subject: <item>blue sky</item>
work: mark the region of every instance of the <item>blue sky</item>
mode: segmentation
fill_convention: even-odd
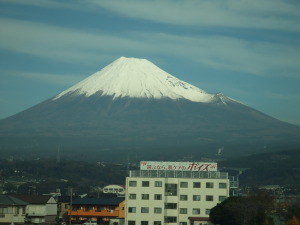
[[[146,58],[167,72],[210,93],[220,92],[253,108],[284,121],[300,125],[300,0],[125,0],[0,0],[0,119],[10,116],[54,96],[122,56],[129,57]]]

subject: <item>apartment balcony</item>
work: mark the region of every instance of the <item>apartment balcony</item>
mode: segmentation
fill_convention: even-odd
[[[119,217],[119,210],[103,210],[99,211],[95,210],[90,210],[86,211],[86,210],[79,209],[79,210],[74,211],[73,210],[71,215],[74,216],[91,217]],[[70,215],[70,210],[68,210],[68,215]]]
[[[131,170],[133,171],[129,171],[129,177],[136,177],[157,178],[191,178],[198,179],[196,178],[203,179],[228,179],[228,174],[227,172],[209,171],[176,171],[162,170]]]

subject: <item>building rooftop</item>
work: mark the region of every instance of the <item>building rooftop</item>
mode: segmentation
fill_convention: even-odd
[[[112,198],[78,198],[73,200],[72,204],[75,205],[101,205],[105,206],[110,205],[118,205],[123,201],[126,199],[123,197],[114,197]]]
[[[0,205],[27,205],[30,203],[21,200],[9,195],[0,195]]]
[[[15,195],[12,197],[14,197],[27,202],[31,204],[46,204],[52,196],[48,195]]]

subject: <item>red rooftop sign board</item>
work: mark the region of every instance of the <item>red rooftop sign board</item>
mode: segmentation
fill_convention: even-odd
[[[217,171],[217,163],[207,162],[170,162],[150,161],[141,161],[140,164],[140,170],[169,170],[188,171]]]

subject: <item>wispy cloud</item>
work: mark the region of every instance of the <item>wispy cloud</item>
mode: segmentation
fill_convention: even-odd
[[[40,1],[36,0],[1,0],[5,3],[33,6],[47,8],[66,8],[80,10],[89,10],[95,12],[97,7],[100,7],[110,11],[130,18],[147,20],[162,23],[176,25],[225,27],[248,29],[257,29],[280,30],[300,32],[300,13],[300,5],[299,1],[295,0],[286,1],[282,0],[221,0],[167,0],[155,0],[151,1],[147,0],[129,0],[125,1],[97,0],[89,0],[83,1],[75,0],[69,1],[47,0]]]
[[[98,0],[88,0],[92,4],[98,5],[111,11],[129,17],[139,19],[149,20],[157,22],[178,25],[210,26],[244,28],[274,29],[295,31],[299,32],[300,28],[299,24],[300,20],[299,10],[300,6],[299,2],[295,1],[271,0],[266,0],[262,1],[258,0],[208,0],[168,0],[164,1],[158,0],[153,1],[143,0],[114,1],[108,0],[96,1]]]
[[[74,84],[80,81],[86,77],[78,76],[74,76],[74,74],[70,75],[62,74],[58,74],[42,73],[36,72],[16,71],[1,71],[1,74],[6,74],[6,76],[13,76],[26,79],[38,81],[43,83],[59,85],[69,86]]]
[[[147,55],[156,54],[166,55],[181,58],[216,69],[234,71],[258,75],[269,76],[280,76],[300,78],[300,66],[299,62],[300,54],[300,47],[295,45],[263,42],[245,40],[233,37],[219,35],[191,36],[186,36],[163,33],[151,32],[139,32],[129,31],[125,34],[113,34],[98,32],[83,32],[79,30],[47,25],[42,23],[16,20],[14,19],[0,18],[0,48],[11,51],[62,61],[85,64],[96,63],[100,60],[112,55],[129,54]]]
[[[40,7],[47,8],[74,8],[74,4],[71,4],[63,1],[51,0],[14,0],[1,0],[2,3],[6,3],[20,5],[24,5]]]
[[[296,106],[300,104],[300,95],[298,94],[294,94],[280,93],[276,93],[272,92],[274,93],[269,93],[266,95],[270,98],[280,101],[294,101]]]

